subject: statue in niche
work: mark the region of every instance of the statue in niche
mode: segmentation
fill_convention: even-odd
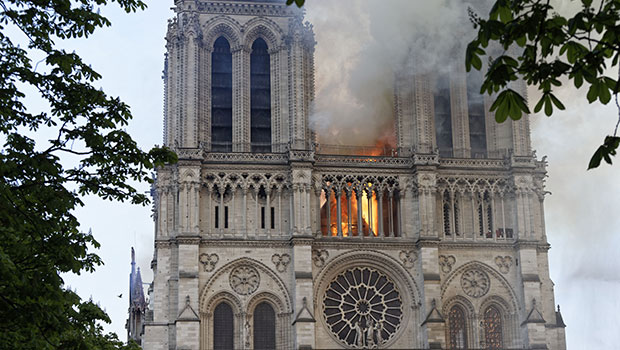
[[[374,322],[371,318],[370,320],[367,324],[366,333],[366,345],[370,348],[375,348],[374,334],[375,326]]]
[[[251,340],[251,328],[249,321],[246,320],[244,327],[245,329],[245,346],[246,348],[250,348]]]
[[[383,343],[382,334],[383,327],[383,323],[384,322],[380,321],[375,324],[376,343],[377,346],[379,346]]]
[[[360,347],[362,347],[365,345],[364,342],[365,338],[363,329],[361,323],[361,318],[360,318],[355,325],[356,336],[355,337],[355,344]]]

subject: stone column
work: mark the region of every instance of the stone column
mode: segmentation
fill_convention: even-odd
[[[453,141],[453,151],[454,157],[463,158],[469,158],[471,155],[471,151],[469,129],[468,104],[467,95],[467,86],[466,77],[464,72],[459,72],[451,75],[451,86],[450,90],[451,100],[452,129]]]
[[[198,146],[198,100],[199,84],[198,80],[199,74],[199,52],[201,44],[200,28],[195,28],[192,26],[185,35],[185,53],[184,57],[186,61],[185,65],[184,74],[183,102],[182,109],[184,115],[183,120],[182,142],[181,145],[187,148],[194,148]]]
[[[240,45],[231,49],[232,53],[233,67],[233,134],[232,138],[233,148],[233,152],[250,152],[250,83],[250,54],[251,48]]]
[[[422,262],[423,288],[422,313],[426,318],[422,324],[422,329],[428,342],[425,346],[434,349],[446,348],[445,331],[445,321],[442,316],[437,310],[441,310],[441,285],[439,269],[437,240],[431,239],[424,239],[420,252],[420,258]]]
[[[294,309],[293,314],[295,318],[293,321],[293,325],[295,332],[295,348],[315,348],[315,320],[312,314],[308,314],[308,310],[314,311],[312,305],[314,305],[313,295],[314,285],[312,271],[312,238],[292,238],[293,250],[294,283]]]
[[[304,69],[305,61],[303,37],[303,25],[300,19],[295,19],[291,21],[288,45],[289,89],[290,93],[289,99],[290,103],[289,108],[289,117],[292,123],[290,128],[291,132],[290,141],[292,149],[307,149],[308,143],[306,136],[308,127],[307,122],[307,112],[305,103],[307,91],[306,90],[306,84],[304,80]]]

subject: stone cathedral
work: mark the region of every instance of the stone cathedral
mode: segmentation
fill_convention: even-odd
[[[314,97],[314,37],[312,25],[304,21],[304,11],[278,0],[174,0],[175,17],[168,25],[164,78],[165,86],[164,143],[179,154],[179,163],[158,169],[153,189],[155,230],[154,279],[149,289],[148,310],[130,314],[130,337],[140,340],[144,350],[273,349],[565,349],[565,326],[555,305],[553,285],[549,273],[543,204],[546,161],[537,159],[531,147],[528,118],[497,124],[488,109],[489,100],[476,92],[482,77],[464,72],[416,74],[414,56],[394,75],[395,144],[362,148],[321,144],[308,123]],[[135,316],[144,315],[137,328]]]

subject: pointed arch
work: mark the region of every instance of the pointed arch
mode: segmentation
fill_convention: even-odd
[[[463,296],[457,295],[444,302],[443,313],[446,317],[446,337],[448,348],[453,349],[466,349],[474,342],[475,316],[475,309],[471,302]]]
[[[218,152],[226,152],[232,151],[232,139],[233,127],[232,123],[233,115],[233,91],[232,93],[233,82],[232,53],[229,41],[223,36],[219,36],[214,42],[211,54],[211,150]]]
[[[222,301],[215,307],[213,315],[213,350],[225,350],[234,348],[234,314],[231,305],[225,301]]]
[[[482,314],[482,322],[484,334],[484,343],[486,349],[502,349],[504,340],[503,328],[504,324],[502,314],[496,305],[493,304],[486,307]]]
[[[510,304],[503,298],[496,295],[492,295],[482,301],[480,305],[479,316],[481,323],[481,337],[484,341],[485,349],[500,349],[510,345],[509,342],[511,331],[517,327],[517,317]]]
[[[220,37],[224,37],[230,44],[232,48],[238,47],[241,43],[241,31],[239,23],[230,17],[223,15],[212,18],[202,26],[203,36],[203,42],[206,48],[212,48],[215,41]]]
[[[277,300],[281,300],[281,313],[292,313],[292,304],[290,295],[282,279],[271,269],[264,264],[256,260],[249,258],[239,258],[224,265],[219,269],[210,277],[202,288],[200,294],[200,300],[201,310],[207,310],[213,297],[209,295],[213,292],[215,283],[222,278],[227,279],[227,274],[238,266],[250,265],[257,269],[261,275],[261,279],[268,278],[273,282],[275,287],[271,291],[272,294],[277,295]],[[226,292],[226,295],[233,295],[229,292]],[[260,287],[259,288],[258,293],[262,293]]]
[[[271,98],[271,68],[270,55],[267,44],[263,38],[259,37],[252,44],[250,58],[250,125],[251,129],[250,133],[251,149],[252,152],[268,153],[271,152],[272,135],[271,130],[272,123]]]
[[[503,275],[489,265],[479,261],[472,261],[462,265],[457,268],[446,278],[441,287],[441,295],[442,299],[447,298],[446,294],[449,288],[453,285],[453,281],[463,274],[466,270],[473,269],[478,269],[487,273],[492,280],[492,286],[494,281],[500,285],[505,290],[506,296],[509,300],[502,303],[508,313],[515,313],[518,308],[517,305],[517,299],[516,294],[511,285]],[[495,295],[499,292],[495,287],[492,288],[490,294]],[[499,298],[503,300],[505,299]]]
[[[253,347],[256,349],[275,350],[276,346],[276,314],[272,306],[269,302],[263,301],[257,304],[252,313],[253,323]]]
[[[237,296],[229,292],[223,291],[212,296],[207,300],[201,300],[200,306],[201,338],[202,348],[217,349],[223,349],[238,348],[241,343],[239,335],[240,323],[238,316],[242,311],[242,305]],[[231,341],[233,346],[229,346]],[[232,315],[232,319],[228,318]]]
[[[466,349],[468,344],[467,329],[472,326],[468,324],[466,316],[465,311],[462,306],[458,304],[454,304],[449,310],[447,316],[448,320],[449,338],[449,349]]]
[[[267,44],[269,50],[276,50],[282,46],[282,40],[284,33],[280,27],[273,21],[269,19],[261,17],[255,17],[249,21],[244,25],[243,30],[246,33],[244,37],[244,46],[250,48],[257,38],[263,38]]]

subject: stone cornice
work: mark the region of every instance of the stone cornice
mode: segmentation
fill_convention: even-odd
[[[202,239],[200,243],[201,247],[246,247],[269,248],[290,248],[291,244],[288,239],[284,240],[252,240],[236,239],[238,240],[224,239],[220,240],[214,239]]]
[[[292,246],[301,245],[308,245],[308,246],[312,245],[313,241],[313,238],[310,236],[296,236],[298,237],[294,237],[290,238],[290,242]]]
[[[198,1],[197,8],[201,13],[216,14],[220,14],[225,13],[231,15],[271,16],[272,17],[295,17],[301,11],[290,8],[283,2],[264,1],[264,3],[246,2],[233,2],[211,1]]]
[[[440,239],[432,237],[421,237],[415,244],[416,248],[429,247],[444,249],[465,249],[469,250],[482,249],[486,249],[490,248],[495,249],[516,250],[525,248],[536,249],[539,251],[547,251],[551,248],[548,243],[537,241],[527,241],[523,240],[513,241],[501,241],[501,242],[482,240],[441,241]]]
[[[314,241],[313,248],[328,249],[344,249],[348,250],[353,249],[381,249],[400,250],[415,249],[416,247],[415,243],[409,239],[405,238],[366,238],[362,239],[355,237],[345,237],[341,238],[333,237],[327,238],[319,238]]]

